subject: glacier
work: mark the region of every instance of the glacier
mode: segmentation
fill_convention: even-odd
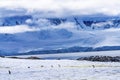
[[[29,15],[24,15],[20,16],[14,16],[0,17],[0,55],[16,54],[34,52],[34,51],[39,53],[39,51],[43,51],[48,50],[46,51],[50,52],[50,50],[62,50],[66,49],[79,47],[80,51],[82,47],[86,49],[82,51],[84,51],[89,48],[91,48],[93,49],[89,51],[93,51],[99,48],[101,48],[98,50],[102,50],[105,48],[103,47],[108,47],[111,51],[114,47],[114,46],[118,48],[116,49],[119,49],[120,43],[120,21],[120,17],[106,16],[96,16],[86,17],[79,16],[59,17],[41,17]],[[19,27],[20,28],[15,28],[17,27],[15,26]],[[19,29],[18,33],[17,31]],[[23,29],[25,28],[26,30]]]

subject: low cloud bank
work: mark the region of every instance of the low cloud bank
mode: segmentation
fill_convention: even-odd
[[[63,23],[59,25],[49,25],[51,24],[47,25],[44,25],[44,23],[38,26],[33,26],[23,25],[9,26],[0,26],[0,34],[6,34],[4,33],[9,34],[14,34],[18,33],[31,32],[43,30],[49,30],[60,29],[64,29],[71,30],[72,32],[72,30],[77,28],[75,24],[73,23],[67,22],[69,23]]]
[[[0,27],[0,33],[3,34],[7,33],[8,34],[12,34],[25,32],[30,31],[35,31],[39,30],[35,28],[31,28],[25,25],[20,25],[18,26],[8,26]]]

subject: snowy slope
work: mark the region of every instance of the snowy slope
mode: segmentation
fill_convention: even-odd
[[[14,59],[0,58],[0,80],[119,80],[120,78],[120,63],[108,62],[92,62],[84,61],[66,60],[34,60]],[[12,73],[10,74],[9,75],[9,70]]]
[[[16,16],[6,17],[0,18],[0,54],[9,53],[22,53],[32,51],[59,49],[62,49],[76,46],[85,47],[93,47],[93,48],[105,46],[120,46],[120,39],[119,25],[120,21],[119,17],[82,17],[78,16],[53,18],[36,17],[29,15],[25,15],[23,16]]]

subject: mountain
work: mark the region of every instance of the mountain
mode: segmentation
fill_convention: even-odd
[[[35,17],[31,15],[26,15],[22,16],[16,16],[4,17],[0,18],[0,31],[3,31],[1,32],[0,33],[0,53],[3,54],[10,54],[27,53],[35,51],[39,51],[38,52],[46,50],[62,50],[67,49],[72,47],[77,48],[74,46],[77,46],[83,48],[96,48],[103,47],[98,50],[102,50],[104,49],[104,46],[109,46],[107,47],[112,48],[108,50],[112,50],[114,46],[120,46],[120,30],[119,32],[120,18],[118,17],[104,17],[106,16],[100,17],[82,17],[78,16],[64,17],[51,17],[53,18],[48,17],[42,18],[44,17]],[[15,32],[16,30],[16,27],[20,27],[18,28],[23,32]],[[10,33],[11,30],[16,33]],[[24,31],[24,29],[25,27],[26,31]],[[72,50],[75,51],[72,48],[70,51]],[[92,50],[88,49],[88,51],[90,51]],[[78,51],[82,49],[78,48],[79,49]]]
[[[37,17],[34,17],[30,15],[25,15],[23,16],[15,16],[0,18],[0,26],[9,26],[22,25],[37,26],[41,26],[41,25],[43,26],[48,25],[46,26],[53,25],[59,25],[63,23],[70,22],[71,22],[77,25],[81,29],[88,30],[86,29],[90,30],[88,29],[93,30],[98,30],[105,29],[114,28],[118,28],[120,23],[120,17],[104,17],[106,16],[100,17],[81,17],[77,16],[67,17],[63,18],[65,17],[58,18],[60,17],[56,18],[45,18],[39,17],[41,18]]]

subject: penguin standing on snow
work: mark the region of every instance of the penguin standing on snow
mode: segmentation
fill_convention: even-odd
[[[9,69],[8,73],[11,75],[11,71]]]

